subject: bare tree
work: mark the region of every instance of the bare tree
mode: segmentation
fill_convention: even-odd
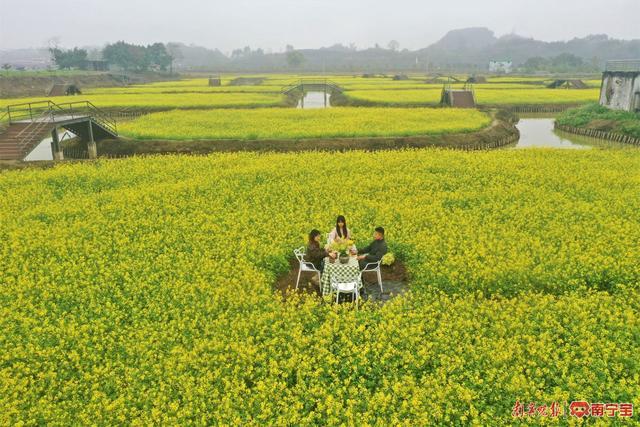
[[[61,40],[59,36],[53,36],[46,41],[47,46],[50,50],[53,49],[58,49],[60,45],[60,40]]]

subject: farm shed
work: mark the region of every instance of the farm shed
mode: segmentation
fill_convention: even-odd
[[[589,87],[581,80],[574,79],[572,80],[566,80],[560,79],[552,82],[546,87],[553,89],[559,88],[572,89],[586,89]]]
[[[74,84],[54,84],[50,90],[47,96],[61,96],[81,94],[80,88]]]
[[[632,111],[640,111],[640,60],[620,60],[616,61],[608,61],[602,79],[600,98],[600,105],[616,110]]]
[[[471,76],[465,81],[468,83],[487,83],[487,81],[486,77],[482,76]]]

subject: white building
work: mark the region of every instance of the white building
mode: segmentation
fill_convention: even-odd
[[[492,60],[489,64],[489,70],[491,73],[502,74],[509,74],[512,72],[513,64],[512,60],[502,61],[496,61]]]

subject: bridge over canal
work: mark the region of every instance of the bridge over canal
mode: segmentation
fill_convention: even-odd
[[[58,104],[49,100],[37,102],[9,105],[0,117],[0,124],[7,123],[4,131],[0,131],[0,160],[22,160],[39,144],[47,137],[51,135],[53,158],[60,161],[63,156],[58,133],[59,129],[66,129],[87,142],[88,153],[90,158],[95,158],[97,154],[95,141],[105,138],[116,138],[118,134],[115,120],[88,101],[81,101]]]
[[[328,97],[334,94],[338,94],[343,92],[343,89],[336,83],[326,79],[301,79],[282,87],[281,92],[285,95],[300,98],[301,108],[304,108],[304,99],[306,94],[310,92],[324,93],[324,106],[327,106]]]

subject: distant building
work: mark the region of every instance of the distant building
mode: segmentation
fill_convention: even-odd
[[[513,62],[509,60],[507,61],[495,61],[491,60],[489,64],[489,70],[491,73],[502,74],[511,74],[513,67]]]
[[[632,111],[640,111],[640,60],[619,60],[617,61],[608,61],[602,79],[600,98],[600,105],[616,110]]]

